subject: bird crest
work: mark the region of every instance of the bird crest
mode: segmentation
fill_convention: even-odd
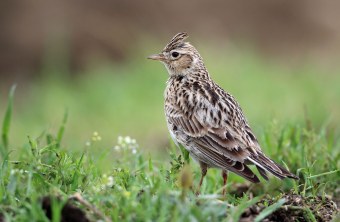
[[[172,49],[176,48],[181,45],[184,44],[184,40],[188,38],[189,36],[186,32],[183,32],[176,34],[171,40],[165,47],[163,51],[171,51]]]

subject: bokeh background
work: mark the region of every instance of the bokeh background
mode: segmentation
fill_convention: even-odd
[[[331,128],[336,128],[340,121],[340,25],[340,1],[290,1],[282,0],[238,1],[234,0],[208,1],[159,1],[153,0],[141,1],[105,0],[97,1],[83,0],[73,1],[61,0],[57,1],[28,0],[24,1],[0,1],[0,117],[5,113],[8,92],[12,84],[17,84],[10,140],[13,149],[27,142],[27,134],[34,138],[46,131],[57,131],[66,109],[69,115],[66,127],[64,143],[68,149],[83,150],[95,130],[101,136],[100,147],[107,148],[115,146],[118,135],[135,137],[142,148],[154,153],[161,153],[170,145],[163,112],[163,93],[168,74],[161,64],[146,60],[146,56],[160,51],[175,33],[186,31],[190,36],[189,40],[200,51],[213,78],[224,88],[237,98],[259,138],[263,129],[274,121],[281,123],[303,123],[307,117],[315,126],[327,125]]]

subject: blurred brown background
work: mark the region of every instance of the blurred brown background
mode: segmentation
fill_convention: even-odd
[[[320,60],[328,60],[339,54],[340,44],[340,1],[289,1],[283,0],[277,1],[267,0],[242,2],[234,0],[214,1],[182,1],[178,0],[168,1],[159,1],[155,0],[139,1],[108,0],[94,1],[87,0],[77,1],[61,0],[57,1],[27,0],[23,1],[0,1],[0,74],[1,82],[20,82],[34,77],[38,77],[47,55],[52,56],[51,60],[66,60],[69,70],[78,70],[86,67],[87,62],[94,57],[104,60],[111,60],[115,62],[127,61],[128,55],[139,49],[139,45],[147,39],[161,41],[180,31],[187,31],[194,37],[205,38],[216,44],[250,44],[266,55],[298,59],[304,56],[311,57],[316,57]]]

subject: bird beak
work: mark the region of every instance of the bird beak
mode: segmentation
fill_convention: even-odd
[[[164,55],[161,53],[159,54],[154,54],[147,57],[149,59],[161,61],[164,61],[165,59]]]

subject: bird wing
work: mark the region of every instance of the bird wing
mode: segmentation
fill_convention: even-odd
[[[165,103],[165,109],[168,122],[176,126],[181,133],[185,135],[187,140],[194,144],[195,148],[205,156],[209,162],[216,166],[228,169],[254,182],[259,179],[244,165],[251,162],[255,164],[259,170],[261,175],[266,179],[265,169],[280,178],[291,177],[295,176],[274,162],[263,154],[256,138],[252,132],[246,120],[240,107],[233,97],[218,86],[213,86],[206,84],[195,84],[185,86],[187,91],[183,90],[175,93],[183,93],[175,98],[173,103]]]

